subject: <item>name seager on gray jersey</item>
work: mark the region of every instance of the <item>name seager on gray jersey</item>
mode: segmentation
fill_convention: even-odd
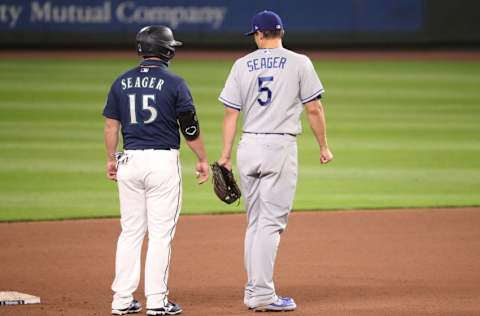
[[[297,135],[301,133],[301,126],[300,117],[304,104],[321,97],[324,91],[323,87],[311,61],[307,56],[296,53],[284,48],[275,48],[271,49],[259,49],[237,60],[233,66],[221,93],[219,99],[225,106],[243,111],[243,132],[252,133],[281,133]]]

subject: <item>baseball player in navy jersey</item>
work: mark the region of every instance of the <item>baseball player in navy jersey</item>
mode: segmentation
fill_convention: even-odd
[[[320,99],[324,90],[311,61],[307,56],[295,53],[282,47],[282,38],[284,34],[283,24],[280,17],[272,11],[262,11],[253,17],[251,31],[245,35],[253,35],[258,49],[235,62],[218,99],[224,104],[223,141],[223,148],[219,164],[231,169],[231,154],[239,113],[243,113],[242,136],[237,149],[237,165],[240,177],[241,188],[245,201],[248,222],[246,231],[244,260],[247,277],[244,295],[244,303],[251,309],[258,311],[286,311],[296,309],[296,304],[291,297],[276,295],[273,279],[274,264],[281,234],[286,227],[288,215],[291,210],[297,182],[297,153],[296,136],[301,133],[300,116],[304,108],[309,122],[320,148],[319,160],[321,164],[329,163],[333,157],[327,143],[325,118]]]
[[[168,289],[167,285],[172,241],[181,207],[182,195],[181,167],[179,157],[180,136],[179,128],[185,138],[187,143],[198,159],[196,170],[199,183],[205,182],[208,178],[208,163],[191,94],[184,80],[168,70],[169,61],[175,56],[175,48],[183,43],[175,41],[171,30],[164,26],[148,26],[139,31],[136,38],[138,54],[144,58],[141,64],[118,77],[113,83],[103,113],[105,117],[105,129],[104,133],[107,158],[107,177],[118,182],[122,231],[117,242],[115,278],[112,285],[113,295],[112,314],[119,315],[139,312],[143,307],[132,297],[140,281],[141,247],[147,230],[149,241],[145,264],[145,288],[147,315],[174,315],[182,312],[180,305],[168,301]],[[120,127],[123,138],[124,152],[116,155]]]

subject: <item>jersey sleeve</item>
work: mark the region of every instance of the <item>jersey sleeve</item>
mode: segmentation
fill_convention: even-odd
[[[309,58],[305,56],[305,62],[300,74],[300,99],[303,104],[305,104],[313,100],[320,98],[323,93],[324,93],[324,89],[322,84],[316,72],[312,62]]]
[[[241,103],[240,86],[238,81],[237,70],[238,72],[237,62],[233,65],[224,87],[218,99],[221,102],[226,106],[237,110],[241,110]]]
[[[184,80],[181,80],[177,88],[177,92],[176,111],[177,115],[180,113],[195,110],[195,108],[193,102],[193,98],[187,85]]]
[[[103,111],[103,115],[104,117],[121,121],[120,112],[119,108],[118,97],[115,90],[115,83],[112,85],[107,98],[107,102],[106,103]]]

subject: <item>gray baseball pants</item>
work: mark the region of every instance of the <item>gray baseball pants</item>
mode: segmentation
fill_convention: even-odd
[[[286,229],[288,215],[292,207],[297,181],[297,148],[295,136],[275,134],[250,134],[244,133],[240,141],[237,152],[237,164],[239,171],[241,185],[247,212],[247,226],[245,238],[245,251],[244,256],[245,266],[248,278],[245,289],[244,304],[251,308],[269,304],[277,300],[273,279],[274,266],[281,233]]]

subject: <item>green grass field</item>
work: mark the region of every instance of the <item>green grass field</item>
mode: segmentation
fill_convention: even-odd
[[[431,62],[319,61],[314,64],[327,90],[323,102],[326,107],[329,141],[336,159],[329,165],[320,167],[317,146],[307,124],[304,123],[304,134],[298,138],[300,167],[295,209],[328,209],[480,205],[480,62]],[[136,59],[122,60],[2,60],[0,66],[0,221],[118,216],[118,205],[115,183],[106,180],[104,173],[103,120],[101,113],[110,84],[117,75],[136,64]],[[217,159],[220,152],[223,108],[216,100],[233,61],[191,61],[177,60],[171,68],[186,79],[193,93],[210,160]],[[194,157],[186,147],[182,149],[184,184],[183,214],[210,212],[239,212],[243,206],[227,206],[218,201],[213,194],[211,184],[197,186],[194,176]]]

